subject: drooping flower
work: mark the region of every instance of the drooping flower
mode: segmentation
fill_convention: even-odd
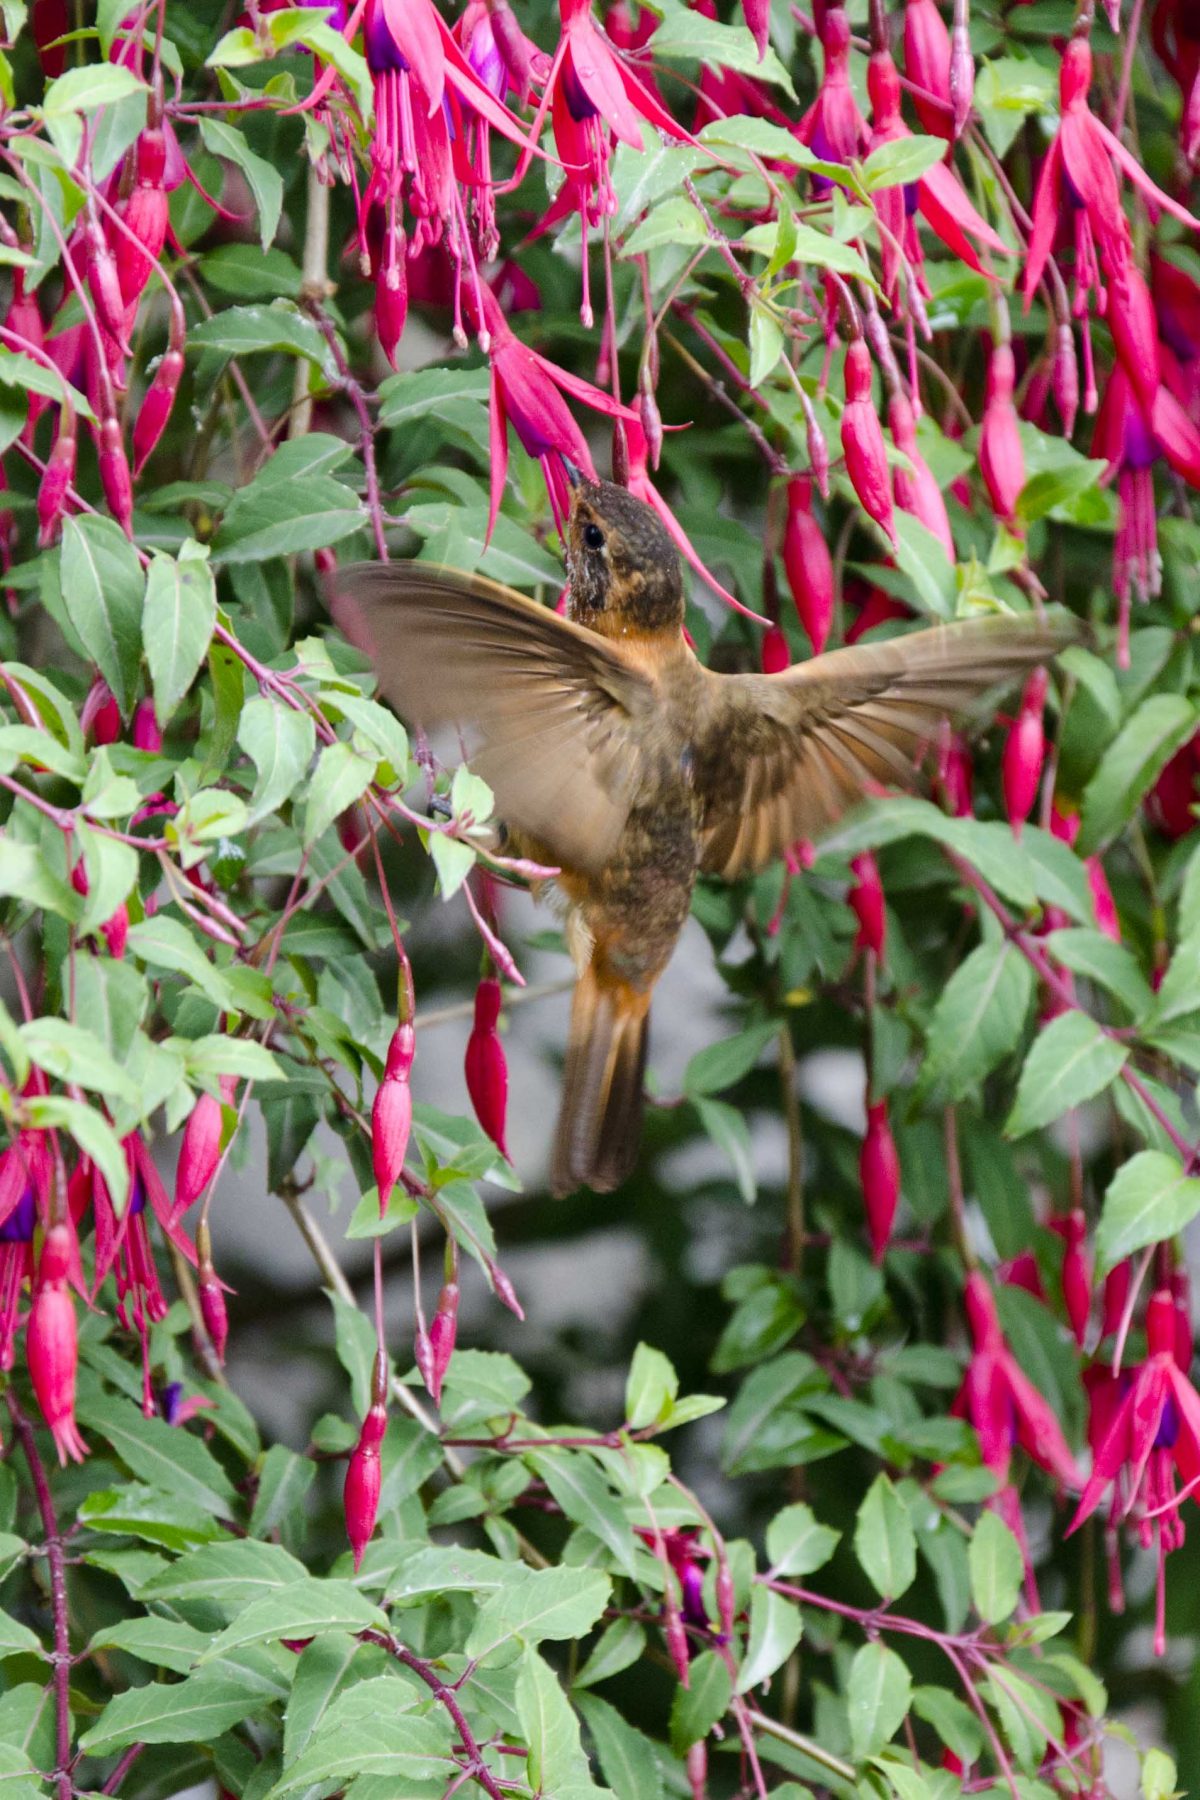
[[[38,546],[44,548],[52,544],[57,537],[66,506],[68,493],[74,478],[77,447],[76,426],[73,408],[65,400],[59,412],[59,427],[38,488],[36,506],[39,528]]]
[[[1017,716],[1008,732],[1002,757],[1002,783],[1006,814],[1016,836],[1020,836],[1022,826],[1031,814],[1038,795],[1045,758],[1044,710],[1049,681],[1048,672],[1043,666],[1032,670],[1024,687]]]
[[[0,1224],[0,1371],[6,1372],[13,1367],[21,1296],[24,1286],[33,1276],[33,1239],[38,1217],[37,1203],[33,1183],[25,1179],[16,1202]],[[6,1155],[6,1162],[14,1153],[11,1149]]]
[[[786,576],[799,619],[816,656],[823,651],[832,625],[835,597],[835,580],[832,559],[824,534],[812,511],[812,479],[806,476],[793,476],[788,479],[786,502],[787,507],[782,544],[782,557]]]
[[[474,1001],[474,1024],[468,1040],[465,1062],[465,1074],[468,1091],[478,1123],[507,1159],[508,1155],[505,1136],[508,1084],[507,1061],[497,1028],[502,999],[499,981],[491,974],[479,981]]]
[[[847,894],[847,900],[858,921],[858,930],[855,941],[856,948],[867,949],[882,961],[886,943],[886,912],[884,896],[877,863],[873,853],[868,851],[851,860],[851,869],[855,879]]]
[[[1067,1214],[1049,1219],[1050,1228],[1063,1240],[1062,1283],[1063,1300],[1069,1323],[1077,1344],[1083,1346],[1091,1310],[1092,1288],[1092,1270],[1087,1248],[1087,1220],[1081,1208],[1075,1208]]]
[[[1196,809],[1200,801],[1200,733],[1180,748],[1166,764],[1146,799],[1146,810],[1154,825],[1167,837],[1177,840],[1197,828],[1198,821]]]
[[[905,469],[898,464],[894,470],[894,491],[896,506],[914,517],[939,541],[952,567],[956,559],[955,547],[944,498],[931,470],[918,448],[913,408],[908,396],[897,383],[889,395],[888,406],[889,425],[895,446],[908,460],[911,468]]]
[[[46,1425],[50,1429],[61,1465],[70,1460],[83,1461],[89,1452],[75,1421],[75,1394],[77,1359],[77,1325],[74,1301],[67,1288],[72,1259],[72,1234],[66,1224],[56,1224],[47,1232],[38,1264],[26,1334],[28,1365],[33,1388]]]
[[[1018,1364],[1005,1339],[990,1286],[982,1273],[974,1269],[967,1277],[964,1296],[973,1349],[962,1388],[952,1410],[968,1419],[978,1434],[984,1464],[1007,1484],[1013,1447],[1017,1442],[1038,1465],[1069,1487],[1079,1483],[1077,1465],[1052,1408]]]
[[[212,1258],[211,1239],[207,1223],[202,1219],[198,1225],[196,1234],[197,1272],[196,1282],[203,1324],[219,1364],[224,1365],[228,1336],[228,1321],[224,1287],[216,1274]]]
[[[1015,385],[1015,365],[1011,344],[1001,341],[994,346],[989,360],[985,404],[979,448],[979,464],[994,514],[1014,535],[1019,529],[1016,513],[1017,501],[1025,481],[1024,457],[1013,396]]]
[[[1099,852],[1084,858],[1084,865],[1091,893],[1097,929],[1117,943],[1121,937],[1119,918],[1114,897]],[[1077,812],[1064,812],[1056,801],[1051,811],[1050,826],[1052,835],[1073,847],[1080,831],[1081,819]]]
[[[893,543],[897,542],[894,518],[894,507],[882,427],[872,399],[872,363],[865,339],[854,335],[847,344],[845,359],[845,402],[841,423],[841,438],[848,477],[864,510],[879,524]]]
[[[1182,1501],[1200,1487],[1200,1397],[1175,1359],[1177,1328],[1174,1296],[1165,1286],[1154,1293],[1146,1310],[1147,1360],[1140,1366],[1094,1453],[1093,1468],[1067,1532],[1072,1533],[1096,1510],[1111,1484],[1117,1491],[1114,1518],[1134,1519],[1141,1546],[1156,1549],[1158,1561],[1155,1650],[1160,1656],[1165,1650],[1165,1555],[1183,1543]],[[1176,1472],[1183,1478],[1184,1489],[1176,1492]]]
[[[371,1405],[361,1425],[358,1439],[349,1460],[343,1491],[344,1516],[356,1573],[360,1567],[366,1546],[375,1528],[382,1482],[380,1450],[387,1428],[388,1379],[386,1358],[382,1352],[377,1352],[373,1373]]]
[[[889,1244],[900,1195],[901,1179],[899,1159],[889,1121],[887,1099],[867,1103],[867,1125],[861,1150],[859,1170],[874,1262],[880,1262]]]
[[[390,1040],[383,1077],[376,1092],[372,1110],[372,1148],[373,1166],[378,1187],[380,1216],[386,1212],[392,1191],[400,1177],[407,1151],[412,1121],[412,1099],[409,1077],[415,1053],[415,1034],[411,1022],[404,1021],[397,1026]]]
[[[168,224],[168,202],[165,184],[166,143],[161,124],[150,124],[149,119],[146,128],[138,137],[133,152],[134,174],[132,191],[118,212],[124,227],[112,227],[110,233],[121,296],[126,308],[135,304],[149,281],[165,243]]]
[[[796,135],[820,160],[845,163],[864,154],[868,139],[867,124],[860,112],[851,86],[849,61],[851,42],[850,27],[843,7],[839,1],[827,6],[819,30],[824,62],[822,75],[815,100],[794,128]],[[826,178],[813,178],[814,193],[826,193],[830,184]]]
[[[422,1371],[430,1395],[436,1405],[440,1405],[442,1385],[456,1344],[460,1291],[457,1278],[457,1252],[448,1244],[448,1261],[447,1278],[439,1292],[436,1309],[428,1330],[428,1369]]]
[[[184,1129],[176,1175],[174,1213],[176,1218],[191,1206],[208,1185],[220,1160],[223,1125],[223,1106],[232,1106],[236,1087],[236,1078],[225,1076],[220,1080],[221,1098],[204,1091],[198,1097]]]
[[[952,125],[952,111],[950,93],[950,34],[935,0],[906,0],[903,28],[904,67],[912,89],[913,102],[923,129],[929,135],[950,138]]]

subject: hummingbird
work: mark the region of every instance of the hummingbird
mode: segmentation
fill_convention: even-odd
[[[977,700],[1051,657],[1074,634],[1069,624],[994,614],[822,654],[775,674],[714,673],[699,662],[684,636],[685,598],[679,556],[656,512],[624,488],[568,470],[572,485],[566,536],[569,599],[566,617],[488,578],[418,561],[356,565],[339,572],[333,618],[372,662],[382,692],[405,719],[423,729],[451,724],[478,737],[469,766],[490,785],[511,847],[559,872],[554,883],[566,905],[566,937],[577,969],[550,1183],[556,1197],[579,1187],[611,1192],[627,1178],[638,1155],[651,997],[684,927],[698,875],[737,878],[760,869],[802,839],[815,837],[870,791],[912,784],[942,720],[964,721]]]

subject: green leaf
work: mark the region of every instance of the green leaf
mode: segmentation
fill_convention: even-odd
[[[89,1029],[52,1016],[45,1016],[31,1021],[18,1029],[25,1052],[33,1064],[55,1078],[133,1104],[137,1101],[137,1090],[127,1074],[116,1062],[100,1039]]]
[[[661,1352],[642,1342],[635,1349],[625,1387],[625,1420],[630,1429],[637,1430],[658,1423],[667,1417],[678,1394],[679,1380],[673,1365]]]
[[[0,1608],[0,1659],[13,1655],[22,1654],[46,1655],[36,1633]]]
[[[92,1493],[79,1509],[79,1519],[93,1530],[131,1535],[176,1551],[188,1550],[221,1534],[221,1528],[209,1511],[174,1494],[132,1482]]]
[[[278,300],[269,305],[234,307],[200,321],[189,330],[189,348],[205,349],[238,356],[268,352],[279,352],[308,359],[329,379],[335,379],[337,372],[326,341],[313,321],[301,313],[293,302]]]
[[[1020,1547],[1011,1530],[995,1512],[984,1510],[976,1521],[968,1552],[972,1599],[981,1618],[990,1625],[1000,1624],[1012,1614],[1019,1597],[1024,1577],[1024,1563]]]
[[[227,564],[240,564],[296,554],[330,546],[361,528],[365,520],[362,505],[353,491],[335,479],[322,475],[311,475],[284,482],[261,475],[235,495],[213,540],[213,554]]]
[[[775,316],[762,303],[752,303],[749,324],[749,379],[752,387],[759,388],[776,366],[783,351],[785,341],[782,328]]]
[[[603,1777],[618,1800],[662,1800],[664,1788],[655,1745],[644,1734],[629,1723],[617,1709],[598,1696],[588,1694],[578,1698],[576,1703],[595,1745]]]
[[[284,1753],[287,1763],[293,1762],[309,1743],[361,1647],[359,1641],[348,1633],[328,1632],[316,1638],[302,1652],[298,1660],[284,1719]]]
[[[466,1655],[481,1660],[513,1637],[532,1644],[547,1639],[579,1638],[594,1624],[607,1604],[611,1590],[611,1579],[601,1572],[562,1567],[543,1570],[515,1568],[510,1579],[483,1603],[467,1640]]]
[[[418,1717],[385,1708],[381,1694],[372,1695],[373,1712],[366,1718],[355,1716],[346,1703],[354,1704],[358,1690],[353,1688],[340,1695],[329,1709],[313,1737],[265,1796],[265,1800],[282,1800],[285,1795],[317,1789],[328,1791],[345,1789],[354,1777],[382,1777],[389,1783],[389,1791],[397,1795],[411,1791],[412,1784],[436,1780],[445,1788],[460,1770],[450,1755],[450,1736],[438,1717]],[[387,1687],[405,1693],[398,1683],[389,1680]],[[370,1683],[372,1690],[382,1684]]]
[[[1107,1272],[1127,1256],[1150,1245],[1170,1239],[1185,1228],[1200,1211],[1200,1178],[1186,1176],[1178,1157],[1155,1150],[1144,1150],[1123,1163],[1106,1190],[1096,1237],[1098,1272]]]
[[[1160,693],[1144,699],[1105,752],[1084,793],[1081,828],[1077,846],[1080,856],[1090,855],[1112,840],[1123,828],[1172,755],[1195,732],[1196,714],[1193,703],[1179,694]]]
[[[770,1019],[751,1025],[734,1036],[706,1046],[691,1057],[683,1076],[683,1091],[692,1097],[710,1094],[732,1086],[753,1068],[766,1045],[779,1037],[780,1024]]]
[[[451,899],[457,892],[475,865],[476,853],[469,843],[440,831],[429,833],[429,851],[437,872],[441,896],[444,901]]]
[[[546,1451],[527,1454],[525,1461],[543,1481],[566,1516],[591,1531],[608,1549],[619,1568],[632,1577],[636,1577],[638,1569],[632,1536],[621,1506],[586,1453],[577,1451]]]
[[[638,223],[624,240],[621,254],[626,257],[641,255],[665,245],[704,243],[707,236],[707,225],[700,212],[685,195],[671,195],[655,207]]]
[[[733,1695],[732,1679],[723,1658],[715,1651],[703,1651],[690,1664],[690,1686],[676,1686],[670,1716],[670,1738],[673,1751],[681,1758],[690,1746],[706,1736],[727,1710]]]
[[[339,741],[322,749],[307,791],[303,838],[306,846],[312,845],[331,826],[337,817],[362,796],[375,774],[375,762],[360,755],[347,744]]]
[[[878,1641],[861,1646],[853,1660],[847,1685],[847,1707],[852,1749],[856,1760],[861,1761],[875,1754],[897,1731],[908,1710],[912,1689],[911,1677],[905,1664],[897,1654]]]
[[[257,1019],[273,1019],[276,1015],[270,992],[270,981],[258,971],[238,967],[223,969],[211,962],[190,934],[178,921],[158,914],[130,928],[127,942],[129,953],[157,968],[181,973],[194,983],[219,1010],[237,1014],[244,1012]]]
[[[556,1675],[533,1647],[525,1653],[516,1681],[515,1702],[518,1719],[529,1750],[526,1773],[530,1788],[537,1792],[561,1793],[575,1783],[589,1783],[588,1765],[581,1746],[579,1723]]]
[[[801,1639],[803,1626],[800,1610],[796,1603],[763,1584],[755,1584],[751,1595],[749,1631],[744,1656],[737,1675],[736,1692],[742,1695],[769,1678],[785,1663]]]
[[[818,1522],[809,1506],[801,1501],[786,1507],[773,1518],[766,1531],[766,1551],[772,1571],[776,1576],[798,1576],[810,1574],[827,1563],[841,1537],[840,1532]]]
[[[142,650],[141,630],[143,607],[144,581],[134,547],[113,520],[92,514],[65,518],[62,531],[61,578],[63,598],[70,623],[116,697],[123,715],[129,717],[136,694],[138,669]]]
[[[148,1602],[191,1603],[205,1600],[230,1615],[239,1613],[263,1595],[288,1588],[308,1577],[304,1566],[280,1546],[247,1538],[201,1547],[177,1559],[172,1565],[148,1582],[139,1596]]]
[[[619,1617],[606,1627],[587,1660],[574,1677],[574,1688],[589,1687],[620,1673],[638,1661],[645,1649],[646,1639],[645,1629],[638,1621],[625,1617]]]
[[[1074,1009],[1058,1016],[1038,1035],[1025,1060],[1019,1081],[1015,1104],[1005,1126],[1006,1135],[1016,1137],[1048,1125],[1066,1111],[1101,1092],[1116,1078],[1128,1058],[1128,1047],[1105,1035],[1094,1019]]]
[[[963,1098],[1015,1048],[1023,1029],[1033,992],[1032,968],[1009,938],[998,937],[979,945],[956,969],[938,997],[929,1026],[922,1080],[953,1101]]]
[[[212,153],[233,162],[244,174],[253,195],[259,218],[260,243],[265,253],[275,237],[282,208],[284,186],[282,177],[274,165],[251,150],[243,133],[227,123],[210,116],[199,119],[201,136],[207,149]]]
[[[383,1628],[386,1622],[378,1609],[349,1581],[308,1577],[278,1591],[260,1597],[239,1613],[232,1623],[209,1644],[200,1660],[206,1663],[252,1644],[288,1638],[309,1638],[328,1630],[360,1631],[372,1626]]]
[[[110,1123],[95,1109],[82,1102],[59,1095],[32,1096],[26,1103],[26,1117],[31,1127],[65,1129],[84,1153],[94,1161],[103,1176],[116,1214],[122,1217],[129,1190],[129,1170],[124,1151]]]
[[[881,144],[867,157],[863,170],[863,184],[869,193],[896,186],[915,183],[946,156],[944,139],[907,135]]]
[[[485,416],[489,395],[490,380],[488,369],[451,366],[408,371],[388,377],[379,387],[379,423],[381,427],[412,426],[426,419],[435,420],[441,425],[455,425],[472,432]]]
[[[315,727],[310,713],[292,709],[265,697],[254,697],[243,706],[237,725],[237,742],[255,765],[257,779],[248,804],[247,825],[252,825],[276,813],[284,802],[292,796],[310,762],[315,746]]]
[[[97,1432],[111,1447],[115,1454],[142,1482],[196,1504],[218,1518],[231,1517],[236,1509],[234,1490],[219,1463],[205,1445],[183,1427],[171,1427],[161,1418],[146,1418],[137,1406],[115,1396],[92,1393],[81,1395],[77,1409],[81,1423]]]
[[[858,1510],[854,1541],[855,1553],[862,1568],[884,1600],[894,1601],[912,1584],[916,1574],[916,1538],[906,1505],[885,1473],[879,1473]]]
[[[746,1204],[753,1204],[757,1190],[750,1135],[744,1114],[724,1102],[709,1098],[697,1098],[694,1102],[698,1116],[706,1132],[729,1159],[741,1197]]]
[[[913,1711],[936,1731],[943,1744],[965,1764],[975,1763],[982,1752],[983,1742],[982,1728],[977,1716],[966,1703],[942,1686],[916,1686],[912,1696]]]
[[[208,1743],[235,1724],[240,1724],[267,1702],[267,1696],[255,1696],[237,1676],[225,1670],[204,1669],[178,1683],[152,1683],[126,1691],[110,1700],[98,1720],[80,1737],[80,1748],[90,1755],[102,1756],[133,1743],[163,1744]]]
[[[147,575],[142,628],[158,720],[165,724],[183,698],[207,655],[216,616],[216,592],[206,548],[189,539],[174,557],[156,551]]]
[[[1175,1762],[1165,1751],[1152,1747],[1144,1755],[1141,1772],[1141,1792],[1145,1800],[1178,1800],[1178,1774]]]
[[[167,1040],[168,1044],[181,1050],[189,1077],[208,1077],[214,1084],[221,1075],[232,1075],[255,1081],[285,1080],[285,1071],[273,1054],[257,1041],[224,1033],[215,1033],[200,1038]]]
[[[49,84],[45,91],[42,110],[47,119],[54,119],[73,112],[88,113],[112,105],[133,94],[145,91],[145,84],[125,65],[101,62],[70,69]]]
[[[1125,945],[1117,943],[1098,931],[1084,928],[1067,928],[1053,931],[1044,942],[1055,960],[1071,971],[1095,982],[1118,998],[1135,1019],[1144,1017],[1154,1004],[1154,995],[1134,956]]]
[[[121,1650],[152,1666],[183,1674],[189,1673],[209,1639],[209,1634],[183,1622],[155,1616],[117,1620],[96,1632],[88,1645],[89,1650]]]

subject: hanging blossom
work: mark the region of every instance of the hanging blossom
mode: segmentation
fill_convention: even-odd
[[[1018,1364],[1005,1339],[990,1286],[982,1273],[973,1270],[967,1279],[964,1298],[973,1347],[963,1385],[951,1410],[955,1416],[966,1417],[977,1432],[984,1464],[1006,1484],[1009,1479],[1012,1449],[1018,1443],[1038,1465],[1065,1485],[1073,1487],[1079,1484],[1077,1465],[1052,1408]]]
[[[617,139],[639,152],[643,145],[641,126],[644,121],[674,140],[696,144],[690,133],[675,120],[646,81],[624,59],[592,17],[589,0],[560,0],[561,36],[547,75],[545,90],[530,131],[535,141],[549,111],[557,150],[567,173],[560,190],[535,229],[534,237],[573,214],[579,214],[583,244],[581,317],[586,326],[592,323],[588,266],[588,230],[618,210],[609,167]],[[517,166],[513,186],[523,178],[531,152],[527,147]]]
[[[1120,1399],[1111,1389],[1105,1400],[1113,1412],[1095,1447],[1093,1469],[1068,1530],[1069,1536],[1097,1509],[1110,1485],[1113,1489],[1112,1522],[1133,1520],[1141,1547],[1156,1550],[1158,1562],[1155,1637],[1155,1653],[1165,1652],[1165,1556],[1184,1542],[1184,1528],[1179,1508],[1200,1486],[1200,1397],[1175,1358],[1180,1331],[1174,1294],[1165,1286],[1153,1294],[1146,1313],[1147,1358]],[[1186,1485],[1176,1491],[1177,1473]]]
[[[376,283],[376,320],[382,346],[392,360],[404,325],[407,306],[405,207],[413,216],[412,252],[445,239],[456,268],[455,319],[457,335],[462,336],[459,308],[463,269],[475,287],[479,282],[461,190],[490,184],[490,154],[480,128],[486,124],[532,155],[534,147],[524,129],[479,76],[430,0],[366,0],[363,40],[374,89],[375,125],[370,144],[371,173],[358,205],[358,234],[365,270]],[[468,143],[468,119],[474,127]]]

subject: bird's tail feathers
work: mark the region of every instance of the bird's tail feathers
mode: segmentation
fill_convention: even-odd
[[[551,1169],[551,1189],[560,1198],[584,1184],[598,1192],[612,1192],[629,1176],[638,1155],[643,1107],[643,1086],[648,1040],[649,996],[608,978],[593,964],[583,971],[574,992],[561,1107]]]

